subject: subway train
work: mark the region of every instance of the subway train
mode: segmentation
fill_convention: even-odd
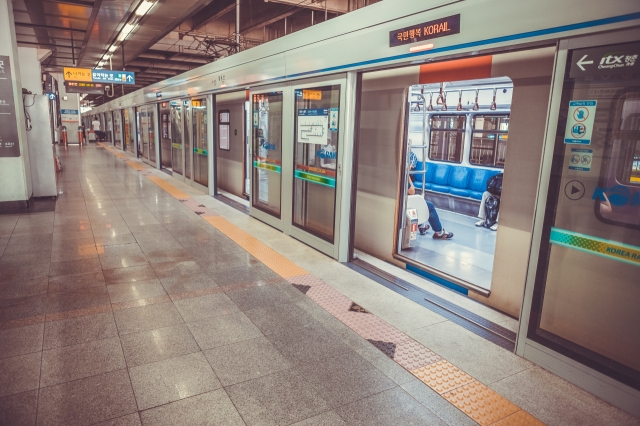
[[[516,352],[621,407],[637,413],[640,401],[640,314],[633,301],[640,300],[637,276],[640,264],[640,80],[638,70],[640,2],[623,0],[587,7],[580,1],[471,0],[460,2],[384,1],[187,72],[93,108],[84,117],[100,116],[112,144],[210,195],[223,194],[247,201],[249,215],[341,262],[352,260],[359,251],[405,268],[519,319]],[[408,189],[412,183],[423,201],[434,205],[428,222],[440,221],[423,235],[408,234],[413,243],[406,246]],[[503,173],[497,231],[476,225],[488,179]],[[433,238],[440,226],[454,234],[450,240]]]

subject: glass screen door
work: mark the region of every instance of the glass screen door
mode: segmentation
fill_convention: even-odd
[[[191,180],[192,176],[192,163],[193,153],[191,141],[191,128],[190,124],[192,120],[191,113],[191,102],[188,100],[184,100],[183,103],[184,112],[183,115],[183,144],[184,166],[184,172],[185,180]]]
[[[183,142],[182,135],[184,128],[183,129],[182,112],[182,101],[170,101],[170,132],[171,145],[172,171],[174,176],[178,177],[183,175],[183,162],[184,158],[183,153]]]
[[[256,208],[261,211],[278,219],[281,217],[282,159],[283,90],[263,93],[254,93],[252,98],[253,128],[252,160],[253,164],[252,173],[253,188],[252,192],[252,207]]]
[[[207,137],[208,133],[207,118],[207,98],[192,100],[193,124],[193,140],[194,144],[193,153],[193,163],[194,181],[199,184],[208,187],[208,150]]]

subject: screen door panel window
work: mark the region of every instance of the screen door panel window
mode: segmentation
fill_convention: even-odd
[[[282,128],[283,92],[273,92],[261,94],[254,94],[252,104],[253,120],[253,187],[252,206],[279,218],[281,214],[281,177],[282,155]]]
[[[309,233],[332,243],[334,241],[337,159],[339,139],[338,122],[340,103],[340,85],[294,90],[295,105],[294,112],[294,172],[293,195],[293,224]]]
[[[147,109],[148,133],[149,147],[148,153],[148,157],[151,161],[156,162],[156,154],[155,149],[156,145],[155,140],[155,118],[154,114],[155,106],[148,106]]]
[[[181,102],[179,101],[172,101],[170,107],[170,124],[171,128],[169,133],[171,137],[172,167],[172,171],[179,174],[183,173],[182,167],[183,161],[182,136],[183,128]]]
[[[193,122],[193,135],[194,147],[193,151],[194,167],[194,181],[208,187],[208,158],[207,135],[207,99],[192,100]]]
[[[183,143],[184,145],[183,154],[185,158],[185,170],[184,177],[191,179],[192,154],[192,149],[190,127],[191,117],[190,112],[191,114],[190,101],[183,101]]]
[[[572,64],[587,56],[600,63],[619,58],[633,58],[640,48],[640,42],[570,51],[564,81],[542,241],[527,337],[640,391],[640,311],[637,306],[640,295],[640,174],[640,74],[630,66],[596,69],[591,76]]]

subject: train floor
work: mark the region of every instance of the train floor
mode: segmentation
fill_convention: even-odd
[[[455,233],[452,240],[434,240],[432,230],[424,235],[418,235],[416,247],[402,250],[401,254],[420,263],[431,267],[485,289],[490,290],[496,239],[496,232],[483,227],[476,227],[475,223],[480,219],[473,217],[459,214],[438,208],[438,215],[444,228],[448,231]]]
[[[639,425],[640,421],[512,353],[384,287],[373,280],[225,204],[190,187],[110,146],[56,147],[65,170],[58,174],[58,199],[52,212],[0,216],[0,424],[21,425],[202,425],[470,425],[474,424]]]

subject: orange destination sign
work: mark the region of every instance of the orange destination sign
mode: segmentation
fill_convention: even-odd
[[[322,98],[322,91],[316,90],[303,90],[303,99],[308,100],[321,100]]]
[[[78,68],[64,67],[63,72],[65,82],[67,81],[93,82],[92,75],[92,70],[84,68]]]

